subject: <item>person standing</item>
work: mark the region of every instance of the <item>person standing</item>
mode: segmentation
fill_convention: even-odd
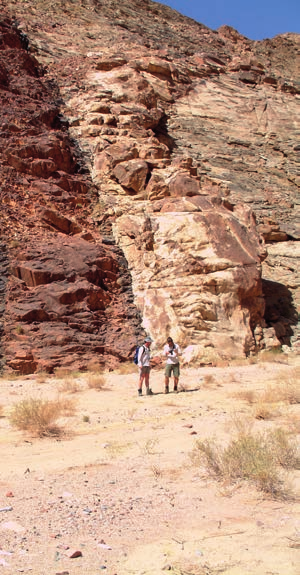
[[[153,393],[149,386],[150,372],[151,367],[150,366],[150,360],[151,358],[150,353],[150,349],[152,341],[151,337],[145,337],[143,345],[139,348],[138,357],[138,364],[140,376],[139,378],[139,382],[138,395],[141,396],[142,394],[142,390],[143,382],[145,382],[146,391],[146,395],[153,395]]]
[[[180,372],[179,355],[181,355],[181,351],[178,345],[174,343],[173,339],[168,336],[166,345],[164,347],[164,354],[167,359],[165,369],[165,393],[169,393],[169,380],[173,372],[174,382],[174,392],[178,392],[178,385]]]

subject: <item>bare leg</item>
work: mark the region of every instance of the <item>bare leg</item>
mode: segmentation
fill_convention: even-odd
[[[148,373],[146,373],[145,376],[145,385],[148,390],[149,387],[149,378],[150,374]]]
[[[165,376],[165,393],[168,393],[169,389],[169,377]]]
[[[174,377],[174,391],[177,391],[178,387],[179,377]]]
[[[142,373],[142,371],[140,371],[139,386],[138,390],[141,391],[142,391],[142,388],[143,382],[145,378],[145,374]]]

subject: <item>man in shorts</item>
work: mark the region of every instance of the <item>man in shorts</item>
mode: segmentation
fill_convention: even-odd
[[[174,343],[173,339],[168,336],[166,345],[164,347],[164,354],[167,359],[165,370],[165,393],[169,393],[169,380],[173,372],[174,382],[174,392],[178,392],[178,385],[180,372],[179,359],[179,355],[181,355],[181,351],[178,345]]]
[[[145,337],[143,345],[139,348],[138,357],[138,361],[139,373],[140,375],[139,380],[138,395],[141,396],[142,394],[142,387],[144,381],[145,383],[146,391],[146,395],[153,395],[153,393],[149,386],[150,370],[151,369],[150,364],[150,347],[153,340],[149,337]]]

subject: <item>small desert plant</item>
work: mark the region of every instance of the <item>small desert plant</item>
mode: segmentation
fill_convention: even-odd
[[[253,410],[253,414],[255,418],[255,419],[268,420],[273,418],[276,414],[276,412],[270,408],[267,404],[262,401],[259,401],[255,406]]]
[[[16,381],[17,379],[23,377],[17,372],[3,372],[1,375],[1,379],[3,379],[9,381]]]
[[[119,365],[116,371],[118,374],[123,375],[135,373],[137,372],[137,366],[132,362],[124,362]]]
[[[275,349],[267,350],[262,350],[257,356],[257,361],[260,362],[264,363],[265,362],[288,363],[288,356],[279,348],[273,348]]]
[[[10,248],[14,249],[15,248],[19,247],[20,244],[18,240],[12,240],[10,243]]]
[[[24,431],[28,431],[39,437],[54,435],[59,435],[63,429],[57,425],[57,420],[67,412],[67,407],[66,403],[59,400],[44,400],[32,398],[28,398],[16,404],[13,409],[10,418],[11,424],[18,429]]]
[[[59,392],[66,393],[74,394],[77,393],[82,390],[82,389],[79,383],[75,379],[66,377],[64,380],[62,380],[58,387]]]
[[[269,431],[266,438],[270,437],[270,443],[272,446],[274,456],[277,462],[283,467],[287,469],[299,469],[300,461],[297,440],[289,436],[286,431],[281,428],[278,428],[273,431]]]
[[[70,417],[74,415],[76,411],[76,402],[72,399],[61,397],[58,399],[60,405],[62,414],[66,417]]]
[[[36,382],[39,383],[44,383],[46,382],[48,377],[49,377],[49,374],[46,372],[41,371],[36,374]]]
[[[216,383],[215,377],[211,374],[206,374],[203,378],[203,387],[207,387],[206,388],[211,386],[215,386],[217,382]]]
[[[17,325],[15,329],[16,329],[16,333],[19,335],[25,334],[24,333],[24,329],[21,325]]]
[[[300,417],[297,415],[292,415],[290,414],[288,418],[287,424],[291,434],[300,434]]]
[[[161,477],[163,473],[161,467],[157,465],[152,465],[151,468],[151,470],[155,478],[156,479],[157,479]]]
[[[100,364],[99,361],[92,360],[87,366],[87,372],[92,373],[103,373],[103,369],[104,369],[103,365]]]
[[[156,444],[157,446],[158,441],[155,437],[154,439],[148,439],[145,444],[143,449],[145,454],[149,455],[153,455],[156,453],[155,448]]]
[[[299,404],[300,402],[300,389],[299,382],[297,386],[297,384],[287,384],[285,390],[288,403],[293,404]]]
[[[82,421],[85,423],[90,423],[90,417],[87,415],[83,415]]]
[[[132,408],[127,411],[127,419],[130,420],[134,420],[134,416],[135,416],[137,410],[135,409],[137,408]]]
[[[103,389],[105,387],[106,383],[105,375],[102,373],[95,373],[93,374],[89,374],[87,377],[87,382],[88,386],[90,389],[94,389],[99,391]]]
[[[252,390],[243,390],[236,393],[232,394],[232,396],[245,401],[250,405],[252,405],[257,401],[257,397],[254,391]]]
[[[106,449],[110,457],[113,458],[120,456],[123,453],[129,448],[131,444],[130,443],[124,444],[126,443],[116,442],[111,442],[107,444]]]
[[[299,459],[295,442],[290,439],[284,430],[278,429],[264,434],[255,434],[250,431],[242,431],[224,448],[209,440],[202,441],[198,439],[192,456],[195,462],[200,456],[200,461],[209,472],[218,479],[226,479],[233,482],[244,480],[251,482],[259,489],[273,496],[285,495],[284,488],[279,466],[288,469],[298,467]]]
[[[183,563],[181,564],[175,564],[170,566],[170,571],[171,575],[216,575],[221,572],[219,569],[213,570],[206,565],[204,566],[200,566],[193,563]],[[183,550],[184,541],[177,541],[177,543],[181,543]],[[223,566],[222,571],[224,570],[225,566]]]
[[[81,376],[81,373],[78,371],[73,371],[64,367],[59,367],[54,370],[55,377],[59,379],[66,379],[64,378],[71,379],[75,379]]]

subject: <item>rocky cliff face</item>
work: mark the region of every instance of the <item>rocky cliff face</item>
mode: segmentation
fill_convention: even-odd
[[[168,333],[188,347],[187,355],[212,360],[218,356],[232,358],[284,343],[298,348],[297,320],[299,305],[299,195],[299,130],[297,123],[300,91],[298,61],[300,36],[289,34],[254,43],[225,26],[215,32],[151,0],[120,1],[76,0],[50,2],[34,0],[22,3],[2,0],[0,86],[2,123],[1,140],[3,279],[3,345],[8,366],[23,372],[44,368],[49,371],[63,363],[85,367],[95,353],[109,365],[129,357],[138,337],[146,330],[160,347]]]

